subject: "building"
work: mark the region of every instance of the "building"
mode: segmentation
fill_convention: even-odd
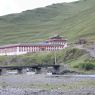
[[[58,35],[50,38],[46,41],[38,43],[26,43],[14,44],[8,45],[0,46],[0,53],[1,57],[3,55],[18,55],[30,53],[39,52],[48,52],[52,51],[61,50],[67,47],[67,41]]]

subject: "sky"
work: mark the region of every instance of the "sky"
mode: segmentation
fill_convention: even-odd
[[[35,8],[44,7],[48,5],[59,3],[68,2],[79,1],[77,0],[0,0],[0,16],[13,13],[19,13],[26,10],[35,9]]]

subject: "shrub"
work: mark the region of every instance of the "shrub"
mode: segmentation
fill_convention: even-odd
[[[81,63],[73,67],[85,70],[90,70],[95,69],[95,64],[91,63]]]
[[[85,51],[83,50],[78,49],[74,48],[72,49],[70,49],[65,52],[64,60],[65,62],[68,61],[77,60],[77,58],[85,54]]]

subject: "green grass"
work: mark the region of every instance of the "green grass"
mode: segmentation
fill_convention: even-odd
[[[57,84],[30,84],[30,86],[28,87],[33,88],[38,88],[48,90],[57,89],[66,90],[64,91],[74,90],[82,88],[86,88],[93,87],[94,89],[95,85],[95,81],[93,80],[84,80],[86,81],[83,80],[81,81],[71,83],[67,83]]]
[[[53,34],[58,34],[62,35],[66,38],[67,38],[69,42],[75,41],[77,39],[83,37],[88,40],[94,41],[95,39],[95,18],[95,0],[80,0],[79,2],[60,4],[55,4],[51,6],[45,7],[47,8],[40,8],[38,9],[25,11],[21,13],[17,14],[13,14],[1,17],[0,18],[0,44],[7,44],[14,43],[29,42],[42,41],[48,39],[48,37],[55,35]]]

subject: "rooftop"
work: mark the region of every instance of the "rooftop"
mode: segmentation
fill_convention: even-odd
[[[57,43],[56,45],[45,43],[47,42],[44,42],[40,43],[24,43],[12,44],[0,46],[0,48],[6,48],[19,46],[59,46]]]

